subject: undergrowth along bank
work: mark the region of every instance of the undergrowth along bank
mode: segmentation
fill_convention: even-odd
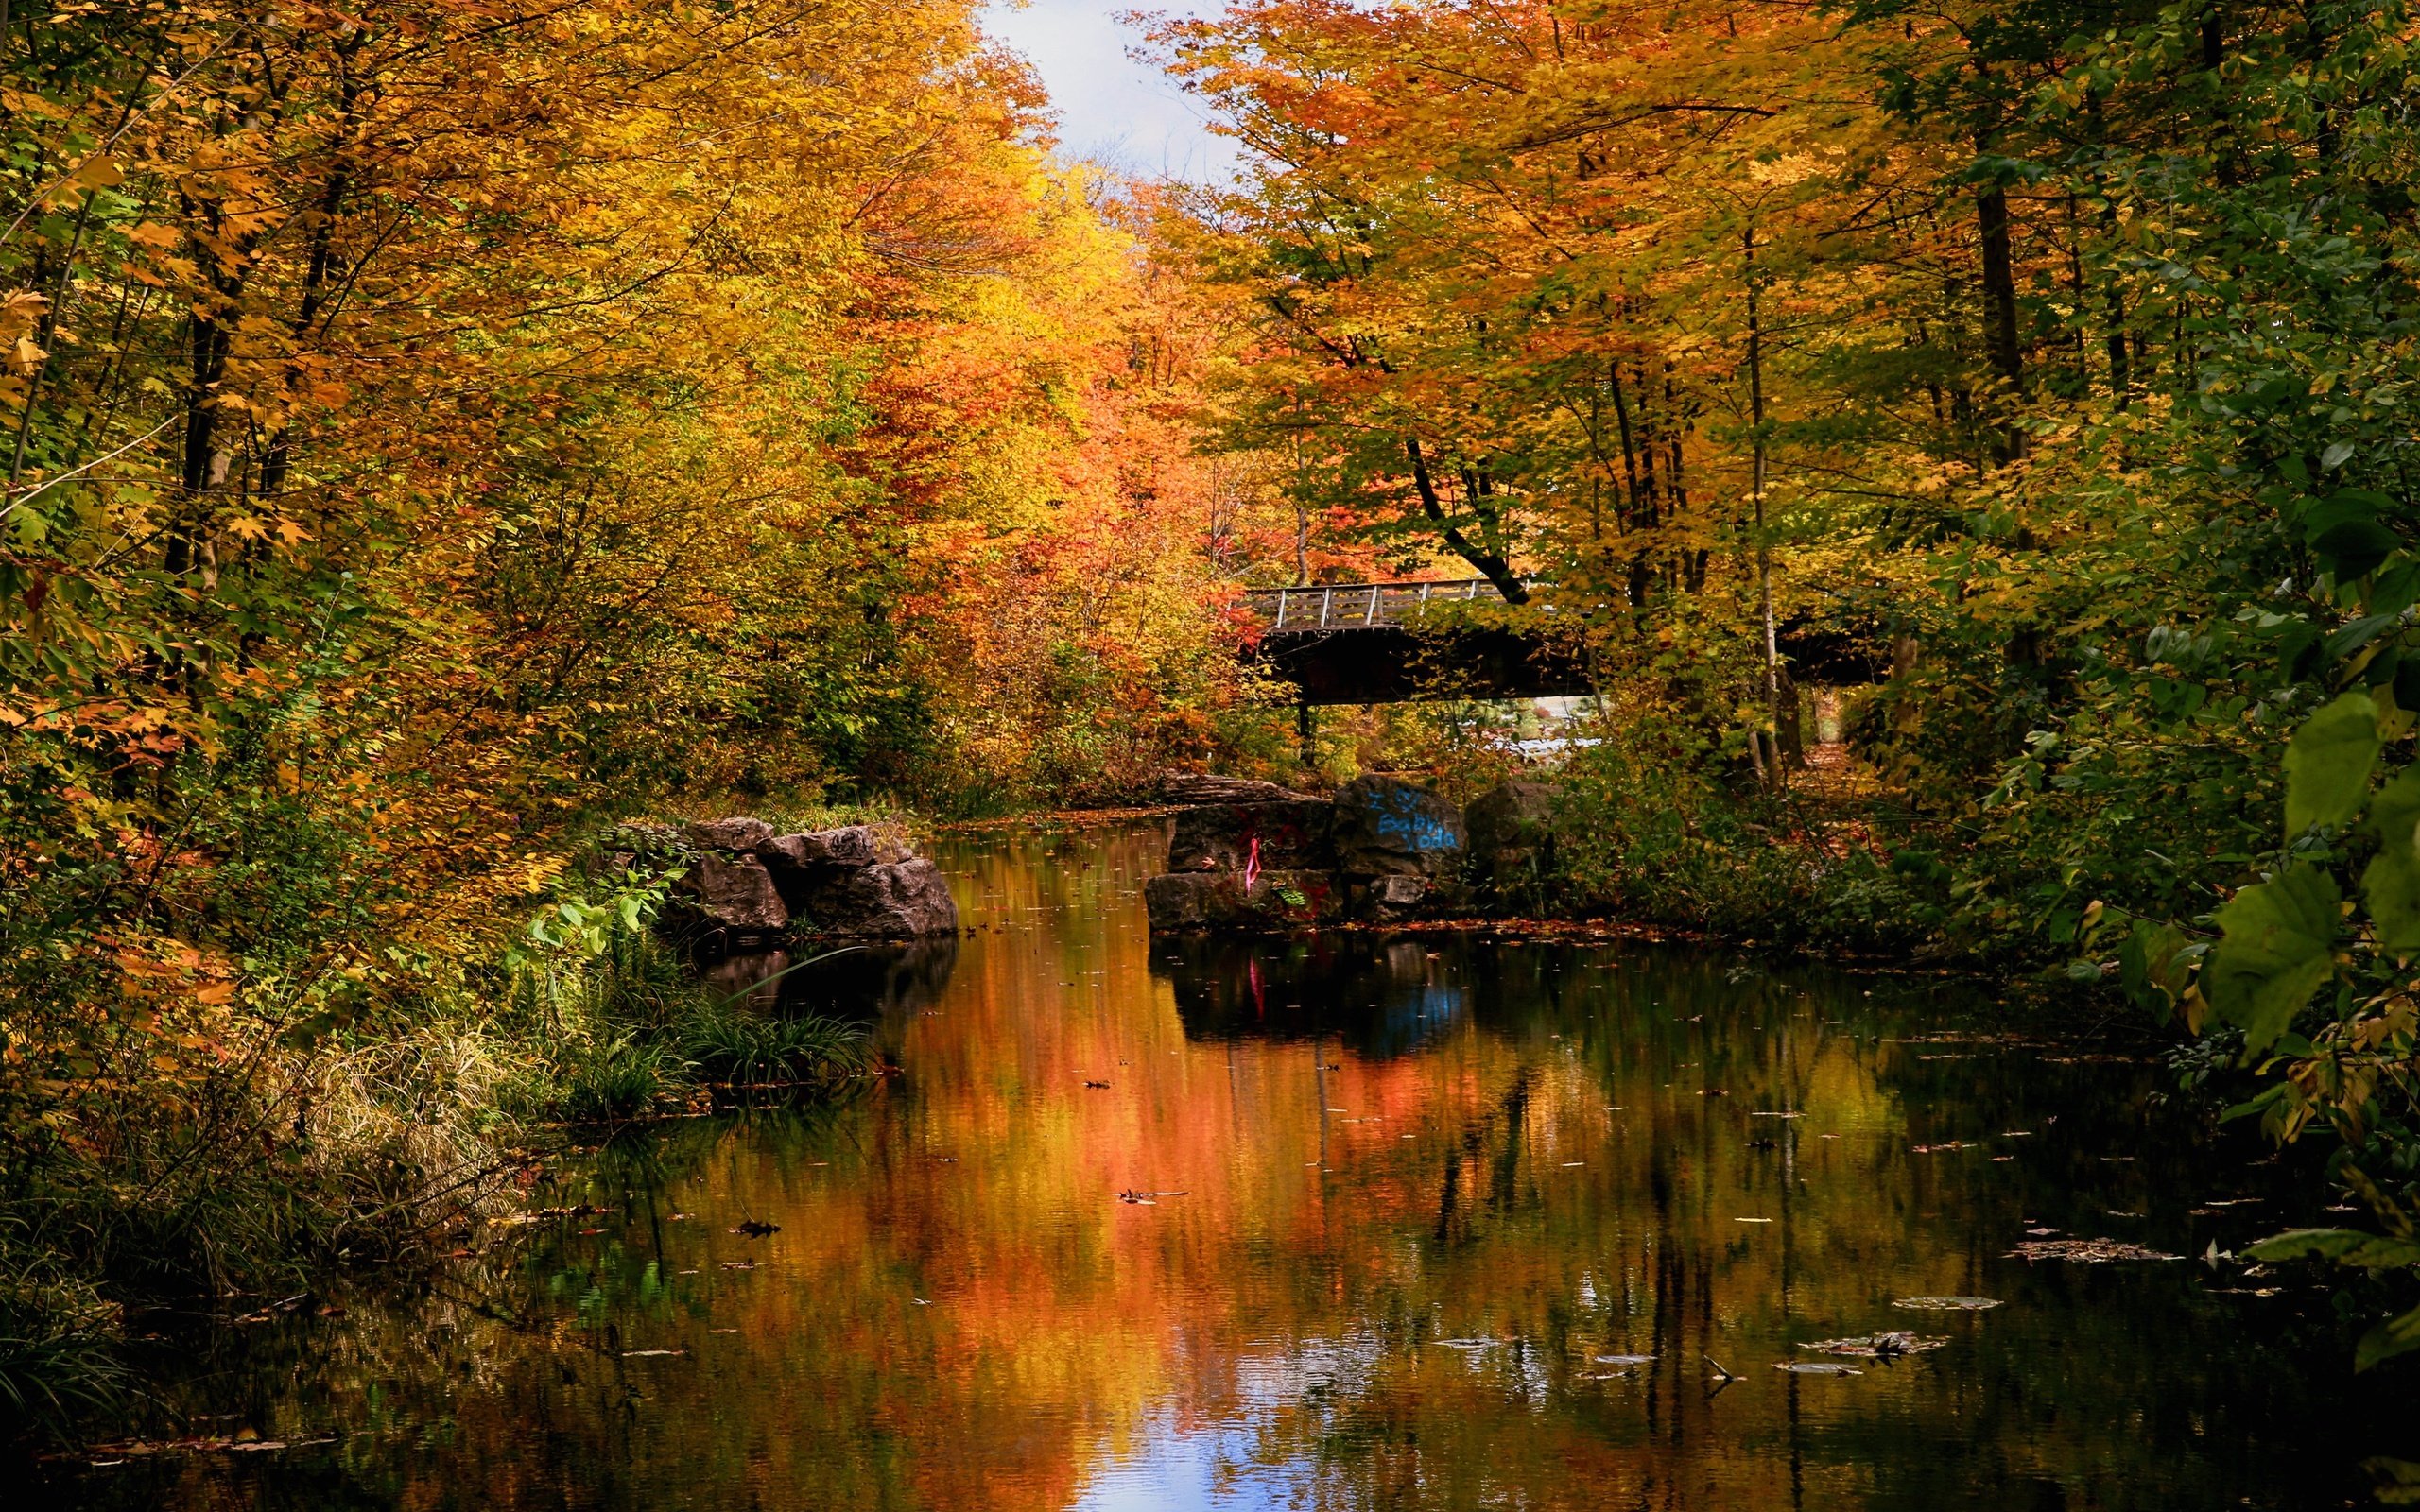
[[[864,1026],[818,1013],[779,1013],[711,988],[653,925],[677,873],[624,874],[563,887],[504,952],[449,971],[406,957],[358,974],[350,992],[311,996],[231,989],[200,1006],[121,1001],[84,1042],[74,1081],[43,1089],[48,1117],[8,1125],[0,1178],[0,1435],[50,1432],[127,1400],[134,1385],[117,1358],[130,1314],[164,1299],[240,1297],[310,1287],[337,1270],[425,1263],[443,1254],[456,1234],[517,1204],[527,1150],[554,1141],[548,1125],[592,1125],[840,1091],[871,1065]]]

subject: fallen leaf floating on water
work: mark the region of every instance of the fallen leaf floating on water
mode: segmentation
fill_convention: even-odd
[[[254,1431],[248,1429],[232,1437],[201,1437],[159,1441],[137,1440],[94,1446],[85,1452],[121,1456],[113,1459],[90,1461],[95,1469],[123,1464],[127,1458],[179,1452],[256,1452],[320,1447],[338,1442],[334,1436],[290,1441],[260,1438]]]
[[[780,1231],[780,1226],[752,1219],[744,1219],[728,1231],[753,1239],[766,1237]]]
[[[719,1267],[728,1270],[748,1271],[757,1268],[756,1263],[752,1261],[723,1262]]]
[[[673,1357],[684,1355],[686,1351],[682,1349],[656,1349],[622,1350],[622,1358]]]
[[[1612,1354],[1593,1356],[1591,1363],[1625,1366],[1633,1366],[1653,1362],[1658,1356],[1651,1354]]]
[[[2103,1239],[2027,1240],[2003,1258],[2022,1258],[2029,1261],[2054,1260],[2089,1263],[2135,1261],[2179,1261],[2182,1256],[2153,1250],[2138,1245]]]
[[[1087,1079],[1082,1083],[1087,1090],[1109,1090],[1111,1085],[1108,1081]]]
[[[1116,1195],[1119,1202],[1133,1205],[1155,1205],[1153,1195],[1133,1188],[1119,1192]]]
[[[1989,1310],[2003,1305],[2000,1299],[1978,1297],[1914,1297],[1895,1299],[1890,1304],[1898,1309],[1941,1312],[1976,1312]]]
[[[1864,1374],[1860,1368],[1843,1364],[1803,1362],[1778,1362],[1773,1368],[1794,1374],[1830,1376],[1848,1376]]]
[[[1500,1341],[1485,1338],[1452,1338],[1430,1341],[1432,1346],[1467,1350],[1474,1350],[1489,1348]]]
[[[1940,1349],[1949,1341],[1945,1338],[1923,1336],[1910,1332],[1893,1331],[1872,1335],[1800,1343],[1798,1349],[1842,1356],[1886,1360]]]

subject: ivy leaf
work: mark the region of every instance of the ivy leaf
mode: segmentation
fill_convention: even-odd
[[[2381,948],[2402,956],[2420,954],[2420,765],[2406,768],[2379,789],[2372,804],[2372,819],[2380,838],[2380,850],[2363,872],[2361,884],[2365,902]]]
[[[2342,825],[2360,810],[2367,795],[2369,778],[2380,749],[2375,703],[2368,692],[2352,691],[2312,714],[2295,733],[2286,751],[2286,833],[2289,839],[2315,824]]]
[[[2242,888],[2216,916],[2224,936],[2212,952],[2203,972],[2202,988],[2220,1018],[2245,1031],[2248,1052],[2263,1051],[2280,1036],[2317,988],[2333,974],[2332,950],[2338,927],[2340,893],[2333,876],[2320,868],[2297,863],[2266,882]]]

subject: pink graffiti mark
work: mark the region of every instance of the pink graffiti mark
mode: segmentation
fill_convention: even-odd
[[[1245,891],[1249,893],[1260,872],[1260,840],[1255,836],[1251,839],[1243,878]]]

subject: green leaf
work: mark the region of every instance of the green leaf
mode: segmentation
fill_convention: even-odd
[[[2152,1009],[2163,1023],[2168,1021],[2186,986],[2184,974],[2178,968],[2177,954],[2189,942],[2175,926],[2137,918],[2118,951],[2122,981],[2140,1002]]]
[[[2392,501],[2370,490],[2345,490],[2309,509],[2303,519],[2306,542],[2321,560],[2321,565],[2340,581],[2352,581],[2376,570],[2400,544],[2398,536],[2378,522],[2377,513],[2392,507]]]
[[[2240,1118],[2266,1114],[2270,1108],[2286,1098],[2291,1091],[2290,1084],[2279,1080],[2252,1098],[2224,1109],[2220,1118],[2221,1124],[2233,1122]]]
[[[2400,614],[2378,613],[2361,618],[2329,635],[2324,644],[2324,655],[2330,662],[2351,656],[2387,630],[2400,625]]]
[[[2241,1252],[2245,1257],[2266,1263],[2304,1259],[2321,1259],[2350,1266],[2376,1269],[2420,1266],[2420,1241],[2347,1229],[2294,1229],[2251,1245]]]
[[[2203,990],[2219,1018],[2244,1030],[2249,1052],[2262,1051],[2278,1038],[2318,988],[2333,974],[2332,950],[2338,927],[2341,896],[2335,879],[2323,868],[2297,863],[2266,882],[2242,888],[2216,916],[2224,936],[2209,955],[2202,976]]]
[[[2397,613],[2420,600],[2420,563],[2405,556],[2386,565],[2377,573],[2369,598],[2369,606],[2375,612]]]
[[[2379,566],[2401,543],[2393,531],[2374,521],[2350,521],[2332,526],[2310,542],[2313,551],[2321,559],[2322,567],[2340,582],[2348,582],[2363,577]]]
[[[2405,956],[2420,954],[2420,766],[2407,767],[2379,789],[2372,804],[2372,819],[2380,840],[2380,850],[2364,870],[2361,883],[2364,898],[2381,949]]]
[[[2386,1320],[2368,1331],[2356,1345],[2355,1370],[2365,1370],[2387,1359],[2420,1348],[2420,1308],[2416,1308]]]
[[[2365,691],[2348,692],[2310,716],[2295,733],[2286,752],[2286,832],[2289,839],[2314,824],[2342,825],[2360,810],[2367,795],[2369,778],[2380,748],[2375,703]]]

